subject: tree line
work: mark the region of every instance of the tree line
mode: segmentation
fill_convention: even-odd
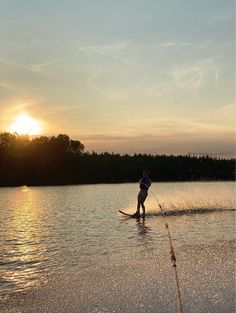
[[[136,182],[140,177],[143,169],[149,169],[151,172],[151,177],[153,181],[186,181],[209,180],[235,180],[235,159],[230,159],[215,158],[207,156],[169,155],[133,154],[135,155],[107,153],[84,152],[84,145],[78,140],[71,140],[68,135],[64,134],[49,137],[43,136],[31,139],[26,135],[6,133],[0,133],[0,186],[39,185],[63,185],[70,184],[103,183]]]

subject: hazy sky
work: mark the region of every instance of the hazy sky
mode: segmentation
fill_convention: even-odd
[[[235,79],[234,0],[73,0],[0,0],[1,10],[0,33],[1,42],[0,51],[0,131],[7,131],[15,117],[23,112],[40,121],[43,126],[43,134],[49,135],[65,133],[74,139],[80,139],[85,145],[86,150],[109,151],[124,153],[194,153],[230,156],[234,155],[235,127]]]

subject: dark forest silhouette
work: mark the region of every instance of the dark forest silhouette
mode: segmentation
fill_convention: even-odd
[[[68,184],[101,183],[136,182],[139,178],[141,173],[144,168],[150,169],[151,173],[151,177],[153,181],[185,181],[208,180],[234,180],[235,176],[235,159],[228,159],[214,158],[207,156],[193,156],[187,155],[181,156],[151,155],[145,154],[123,155],[111,153],[93,153],[84,152],[84,145],[78,140],[71,140],[68,135],[62,134],[50,137],[43,136],[31,139],[26,135],[9,134],[11,133],[0,133],[0,186],[39,185],[61,185]]]

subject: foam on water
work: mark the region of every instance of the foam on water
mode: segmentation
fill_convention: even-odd
[[[157,212],[153,210],[152,212],[150,209],[150,211],[146,213],[146,217],[153,216],[175,216],[190,215],[201,214],[205,214],[230,211],[235,211],[236,209],[234,208],[227,208],[229,209],[223,208],[200,208],[182,209],[177,208],[174,210],[165,210]]]

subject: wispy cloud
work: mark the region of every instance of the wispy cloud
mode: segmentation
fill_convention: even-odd
[[[51,66],[56,64],[61,63],[69,59],[71,57],[64,57],[62,58],[61,58],[50,60],[47,61],[42,63],[30,65],[30,66],[26,68],[34,72],[38,72],[55,78],[57,76],[55,75],[54,75],[50,72],[45,70],[45,68],[47,68]]]
[[[103,74],[108,70],[106,69],[107,70],[103,70],[97,71],[99,70],[94,70],[94,72],[89,75],[87,79],[87,83],[90,88],[96,91],[102,95],[107,97],[108,93],[105,89],[101,88],[97,82],[102,74]]]
[[[61,62],[67,59],[68,58],[61,58],[59,59],[50,60],[48,61],[43,63],[35,64],[31,65],[31,64],[24,65],[10,61],[4,60],[0,60],[0,63],[5,66],[8,66],[15,69],[31,72],[32,73],[50,77],[55,79],[56,77],[57,76],[44,69],[52,65]]]
[[[227,104],[229,105],[224,105],[213,110],[213,113],[219,115],[221,117],[231,116],[235,118],[235,114],[236,110],[235,104]]]
[[[89,54],[95,54],[103,56],[118,57],[119,57],[123,56],[127,47],[128,43],[127,41],[123,41],[119,42],[104,44],[97,44],[91,43],[83,44],[77,48],[84,53]]]
[[[156,43],[156,46],[166,48],[171,48],[188,47],[194,45],[190,42],[183,42],[171,41],[167,41],[165,42],[160,42]]]
[[[213,15],[207,22],[208,25],[214,27],[217,25],[222,26],[224,24],[235,23],[235,18],[233,10],[231,12],[227,11],[223,12],[220,13],[222,14]]]
[[[0,88],[1,86],[4,90],[5,89],[15,92],[27,92],[27,90],[19,87],[17,87],[8,83],[1,81],[0,84]]]
[[[128,120],[120,121],[112,124],[97,128],[97,133],[95,133],[93,128],[84,132],[83,138],[92,139],[101,139],[105,138],[110,139],[114,138],[116,140],[122,137],[127,139],[144,138],[142,139],[155,138],[159,140],[167,140],[173,138],[189,138],[202,139],[210,137],[224,139],[226,133],[232,135],[234,131],[233,127],[229,125],[228,127],[216,122],[211,124],[194,119],[174,118],[158,118],[152,117],[143,119],[133,117]]]
[[[94,150],[98,152],[106,151],[124,153],[142,153],[165,154],[186,154],[190,153],[209,154],[221,156],[233,157],[235,155],[234,146],[234,137],[232,132],[226,132],[221,136],[213,136],[210,134],[206,134],[202,136],[185,133],[174,133],[170,136],[164,137],[157,134],[149,133],[150,134],[132,136],[118,135],[110,135],[100,134],[80,137],[86,148],[86,150]]]
[[[202,86],[204,82],[214,81],[218,81],[219,77],[219,68],[212,59],[204,59],[206,60],[201,60],[194,62],[189,63],[178,66],[173,70],[173,76],[177,86],[180,88],[197,88]]]

